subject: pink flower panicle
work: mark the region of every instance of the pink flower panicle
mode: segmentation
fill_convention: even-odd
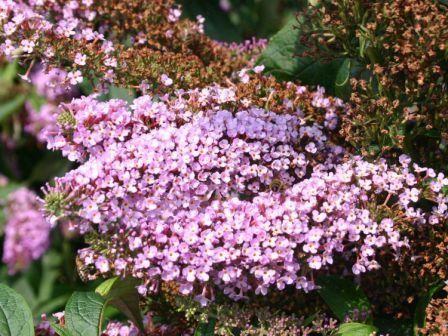
[[[49,238],[51,226],[45,219],[40,211],[40,204],[35,193],[25,188],[21,188],[11,193],[8,197],[7,204],[5,211],[7,219],[5,227],[5,238],[3,250],[3,262],[7,264],[10,275],[25,269],[26,269],[32,261],[39,259],[47,249],[49,244]]]
[[[280,290],[290,285],[306,291],[314,288],[311,274],[332,264],[336,258],[344,258],[355,275],[377,268],[376,254],[379,249],[397,253],[408,243],[398,230],[401,221],[409,220],[418,225],[447,218],[447,198],[437,189],[448,182],[442,174],[437,178],[432,170],[412,165],[407,157],[402,156],[400,166],[388,165],[383,159],[370,164],[359,157],[343,158],[345,150],[329,142],[327,133],[335,127],[334,107],[327,101],[323,104],[322,92],[317,92],[311,103],[331,116],[331,125],[322,127],[304,118],[300,109],[280,115],[255,105],[234,111],[231,107],[236,98],[232,89],[213,86],[201,90],[179,91],[174,98],[144,96],[136,99],[130,107],[122,100],[100,102],[93,96],[76,99],[64,106],[60,119],[70,121],[59,123],[59,131],[48,138],[49,148],[61,150],[69,159],[80,162],[80,167],[57,180],[57,187],[48,193],[70,194],[70,202],[62,211],[82,234],[94,230],[105,237],[101,251],[91,247],[80,251],[80,259],[99,274],[131,275],[143,279],[145,285],[138,288],[142,294],[156,287],[159,280],[177,282],[182,294],[197,293],[198,300],[206,304],[207,300],[200,294],[207,285],[215,284],[234,300],[244,298],[250,293],[265,294],[272,286]],[[419,202],[429,191],[432,195],[432,209],[419,209]],[[392,207],[397,216],[382,210]]]
[[[41,67],[31,75],[31,82],[37,94],[40,95],[45,102],[40,106],[35,106],[28,100],[26,107],[28,113],[25,128],[26,132],[36,137],[39,142],[43,143],[47,133],[53,133],[58,130],[55,127],[57,119],[57,107],[60,102],[66,100],[75,95],[75,90],[73,86],[68,85],[66,80],[67,74],[64,70],[56,69],[46,70]]]

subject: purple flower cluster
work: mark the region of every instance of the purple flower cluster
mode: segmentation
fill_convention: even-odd
[[[49,244],[49,238],[51,226],[44,218],[40,210],[40,204],[35,193],[25,188],[21,188],[11,193],[8,197],[7,204],[5,211],[7,219],[5,227],[5,239],[3,249],[3,262],[7,264],[9,273],[13,274],[28,267],[31,262],[40,258],[47,249]]]
[[[136,336],[140,335],[139,329],[134,325],[130,322],[129,325],[127,325],[120,322],[111,321],[113,322],[109,322],[106,328],[102,333],[101,335],[104,336]]]
[[[28,114],[26,120],[25,131],[34,136],[40,143],[44,143],[46,137],[46,133],[53,133],[57,130],[56,126],[57,120],[57,107],[60,102],[69,98],[75,95],[75,91],[74,87],[67,84],[67,74],[64,70],[56,69],[52,69],[47,72],[41,67],[30,76],[31,83],[36,92],[45,102],[40,106],[36,106],[29,100],[26,105]]]
[[[322,92],[316,92],[309,103],[332,117],[332,125],[326,128],[309,121],[299,109],[291,113],[277,114],[255,105],[236,111],[229,107],[236,99],[233,89],[214,86],[201,90],[179,91],[174,98],[144,96],[136,99],[130,108],[121,100],[99,102],[94,97],[86,97],[65,105],[59,117],[59,132],[48,138],[49,147],[62,150],[69,159],[79,161],[82,165],[56,181],[56,186],[47,189],[47,199],[60,199],[58,209],[52,209],[50,215],[69,219],[81,233],[96,231],[100,236],[93,246],[79,252],[84,264],[103,274],[131,275],[145,280],[139,291],[143,294],[157,286],[159,280],[176,282],[183,294],[197,293],[199,302],[206,304],[209,284],[215,284],[233,299],[240,299],[252,292],[264,294],[272,287],[282,290],[288,284],[307,291],[313,289],[312,273],[333,263],[336,258],[343,258],[356,275],[379,267],[375,257],[378,250],[389,250],[394,253],[407,244],[398,231],[400,222],[410,221],[416,224],[433,223],[448,217],[447,197],[441,193],[442,187],[448,185],[448,179],[432,170],[418,167],[403,155],[400,166],[390,166],[384,161],[369,163],[358,157],[347,157],[342,149],[329,141],[327,133],[334,128],[334,106],[328,101],[323,105]],[[430,193],[432,206],[423,210],[418,203]]]

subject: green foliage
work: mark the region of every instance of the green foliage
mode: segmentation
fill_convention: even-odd
[[[305,0],[228,0],[231,5],[230,10],[224,11],[220,6],[220,0],[197,0],[193,1],[185,0],[181,1],[185,14],[194,20],[197,15],[202,15],[206,18],[205,27],[206,34],[216,40],[233,42],[236,41],[241,42],[254,36],[259,37],[265,37],[270,36],[281,28],[287,18],[294,15],[294,11],[302,8],[306,2]]]
[[[65,312],[65,327],[59,326],[55,330],[61,336],[97,336],[101,334],[106,313],[106,309],[109,305],[117,308],[143,331],[143,325],[142,318],[139,306],[139,298],[136,290],[137,280],[131,278],[127,279],[113,278],[105,281],[96,288],[95,292],[77,292],[73,293],[66,305]]]
[[[20,111],[23,107],[26,99],[26,97],[24,94],[20,94],[16,96],[15,96],[6,102],[0,105],[0,122],[4,121],[16,112]]]
[[[300,56],[307,52],[307,47],[299,43],[302,33],[303,17],[292,17],[282,29],[271,38],[267,47],[256,63],[265,65],[267,73],[274,75],[278,80],[298,80],[304,84],[324,86],[330,94],[333,94],[341,98],[348,99],[351,91],[350,78],[363,75],[363,69],[355,59],[346,58],[341,56],[331,61],[324,61],[323,59]]]
[[[357,286],[347,279],[343,279],[335,276],[323,276],[318,278],[317,284],[320,286],[319,293],[324,300],[339,320],[344,321],[346,317],[351,317],[354,311],[371,313],[371,306],[369,300],[359,286]],[[371,318],[367,319],[371,321]]]
[[[49,314],[63,310],[64,306],[75,288],[81,289],[86,286],[82,284],[70,281],[64,267],[72,268],[75,266],[71,262],[71,256],[54,248],[45,254],[41,260],[33,263],[25,272],[12,276],[7,276],[6,265],[0,268],[1,275],[0,280],[22,295],[30,308],[34,319],[38,319],[43,314]],[[55,235],[53,239],[59,239]]]
[[[214,332],[217,320],[211,316],[208,321],[209,322],[204,323],[200,323],[195,332],[194,336],[212,336],[215,334]]]
[[[4,230],[4,226],[6,218],[5,210],[4,208],[6,204],[8,196],[10,193],[18,189],[21,185],[17,183],[8,182],[5,186],[0,186],[0,236],[3,235]]]
[[[137,326],[141,329],[144,329],[139,304],[139,296],[136,287],[139,283],[136,279],[131,278],[121,279],[116,277],[111,279],[107,280],[97,287],[96,292],[106,299],[108,304],[112,305],[119,310],[125,315]]]
[[[326,63],[309,57],[299,57],[299,55],[305,52],[305,47],[299,44],[301,32],[300,27],[301,20],[294,17],[275,35],[271,38],[267,47],[256,63],[264,65],[267,73],[273,75],[280,80],[298,80],[304,84],[324,86],[330,93],[335,93],[336,91],[347,90],[347,72],[350,72],[351,67],[351,63],[341,59]]]
[[[134,90],[119,87],[113,86],[109,88],[109,91],[107,95],[106,94],[104,98],[105,100],[116,99],[120,99],[124,100],[129,103],[132,103],[136,96],[136,94]]]
[[[67,329],[62,326],[59,325],[55,323],[51,323],[51,326],[53,330],[58,334],[56,335],[63,336],[74,336]]]
[[[25,300],[22,296],[4,284],[0,284],[0,335],[5,336],[34,336],[34,331],[32,313]]]
[[[425,327],[426,323],[426,309],[433,296],[441,289],[443,288],[444,284],[442,283],[436,283],[429,288],[419,299],[415,308],[414,315],[414,335],[418,336],[418,329]]]
[[[339,328],[336,334],[338,336],[371,336],[378,330],[374,326],[360,323],[343,323]]]
[[[74,336],[98,336],[102,330],[102,324],[104,311],[106,300],[98,294],[93,292],[75,292],[68,301],[65,310],[65,325],[67,330]]]

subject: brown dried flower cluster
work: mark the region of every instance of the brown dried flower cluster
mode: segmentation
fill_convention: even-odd
[[[203,32],[203,17],[198,17],[197,21],[181,18],[181,8],[171,0],[118,1],[114,0],[100,1],[73,1],[69,4],[62,0],[54,1],[46,0],[29,8],[37,15],[21,25],[20,36],[11,33],[8,39],[20,45],[24,41],[32,41],[33,48],[20,57],[44,60],[49,66],[64,68],[68,71],[80,71],[85,79],[104,80],[117,86],[139,88],[143,82],[147,82],[147,90],[160,88],[160,79],[163,74],[173,81],[173,88],[190,88],[223,81],[235,71],[247,66],[260,51],[264,45],[263,41],[251,41],[241,45],[220,43],[209,38]],[[37,20],[41,13],[56,29],[42,28],[36,33],[36,27],[46,26]],[[82,57],[82,62],[77,61],[77,57]]]
[[[442,223],[428,227],[415,227],[415,224],[409,223],[402,230],[409,240],[409,248],[403,249],[401,254],[394,257],[387,253],[382,253],[380,257],[381,263],[388,266],[366,275],[362,280],[362,285],[377,311],[392,315],[396,318],[412,318],[415,304],[422,295],[424,295],[430,285],[438,281],[448,279],[448,247],[447,223]]]
[[[436,298],[431,301],[426,310],[427,318],[425,327],[419,331],[424,335],[439,336],[448,335],[448,298],[446,297],[444,298]],[[448,293],[448,285],[444,288],[445,294]]]
[[[448,93],[446,85],[448,81],[448,17],[447,8],[437,0],[397,0],[377,1],[355,0],[322,0],[305,14],[305,21],[301,27],[303,34],[301,41],[309,47],[307,54],[322,59],[348,58],[352,60],[352,109],[344,120],[343,136],[357,147],[361,146],[365,155],[396,150],[403,150],[426,164],[437,163],[448,153]],[[420,150],[414,150],[417,144]]]

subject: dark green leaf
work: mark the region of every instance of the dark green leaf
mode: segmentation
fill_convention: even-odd
[[[100,335],[102,328],[103,312],[106,300],[98,294],[93,292],[75,292],[70,298],[66,306],[65,313],[65,325],[69,332],[74,336],[96,336]]]
[[[339,98],[346,99],[349,97],[350,93],[350,78],[351,72],[352,62],[350,59],[346,59],[342,64],[337,74],[335,84],[335,95],[339,97]]]
[[[194,336],[213,336],[216,324],[216,319],[214,318],[209,318],[209,321],[206,323],[200,323],[195,332]]]
[[[267,71],[275,73],[278,75],[282,73],[286,77],[292,78],[310,64],[310,60],[302,58],[296,57],[295,56],[299,50],[297,43],[300,33],[298,29],[298,22],[296,18],[292,18],[278,33],[271,38],[267,47],[262,54],[257,62],[257,63],[265,65]]]
[[[96,292],[102,296],[107,302],[109,304],[117,308],[131,320],[137,326],[142,330],[144,329],[139,304],[139,296],[136,288],[139,283],[136,279],[130,278],[122,279],[118,277],[107,280],[97,287]]]
[[[0,107],[0,122],[2,122],[12,115],[14,113],[18,111],[23,108],[24,103],[27,97],[23,94],[21,94],[16,96],[10,100],[1,104]]]
[[[34,330],[32,313],[25,300],[22,296],[4,284],[0,284],[0,335],[5,336],[30,336],[34,335]]]
[[[340,326],[336,335],[339,336],[370,336],[374,334],[377,330],[374,326],[360,323],[345,323],[341,325]]]
[[[357,310],[360,312],[370,312],[371,306],[367,297],[361,289],[350,281],[345,279],[334,276],[323,276],[318,278],[317,284],[321,287],[318,291],[321,296],[339,320],[343,321],[347,316],[351,316],[353,311]]]
[[[444,283],[437,283],[430,287],[426,292],[426,293],[421,296],[418,301],[414,313],[414,334],[416,335],[418,334],[417,330],[424,327],[426,323],[426,309],[428,305],[435,293],[439,291],[443,287]]]
[[[309,85],[320,85],[325,87],[330,93],[334,92],[335,81],[343,60],[337,60],[327,63],[322,62],[318,60],[314,60],[309,57],[299,57],[305,51],[304,47],[298,44],[300,37],[300,21],[293,17],[276,35],[274,35],[271,39],[267,47],[256,63],[265,65],[266,72],[272,74],[280,80],[299,80],[303,83]]]
[[[28,180],[29,183],[41,183],[49,180],[57,176],[62,176],[70,167],[71,163],[66,159],[62,157],[60,153],[56,152],[46,152],[42,159],[37,162],[33,168],[32,172]]]

